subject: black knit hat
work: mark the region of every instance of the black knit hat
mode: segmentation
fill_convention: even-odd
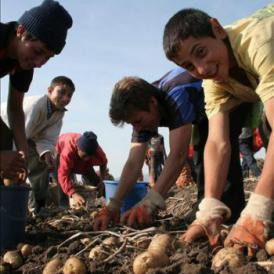
[[[57,1],[49,0],[45,0],[42,4],[27,11],[18,20],[19,24],[23,25],[26,31],[38,39],[45,43],[48,48],[58,54],[61,52],[65,45],[66,41],[67,31],[72,25],[72,19],[70,15]]]
[[[93,155],[95,152],[98,146],[97,137],[93,132],[89,131],[90,132],[84,132],[83,135],[80,136],[76,142],[79,148],[83,151],[88,155]]]

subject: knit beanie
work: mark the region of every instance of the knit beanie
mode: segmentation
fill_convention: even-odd
[[[98,146],[97,137],[93,132],[89,131],[88,132],[84,132],[83,135],[80,136],[76,142],[79,148],[80,149],[86,153],[88,155],[93,155],[95,152]]]
[[[55,54],[59,54],[65,46],[66,41],[67,31],[72,25],[72,19],[70,15],[57,1],[51,0],[44,0],[42,4],[24,12],[24,14],[18,19],[19,24],[23,25],[27,32],[34,36],[36,38],[45,43],[49,50],[55,51]]]

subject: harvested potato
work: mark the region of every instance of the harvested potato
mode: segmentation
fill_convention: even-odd
[[[270,256],[273,256],[274,254],[274,238],[272,238],[272,239],[266,242],[265,249]]]
[[[147,251],[144,252],[138,255],[135,259],[133,263],[133,270],[135,274],[145,274],[151,268],[161,267],[165,266],[169,263],[169,259],[167,255],[166,254],[167,248],[170,242],[170,236],[166,234],[158,234],[154,236],[149,245]]]
[[[229,248],[223,248],[219,250],[213,258],[212,262],[212,266],[211,268],[215,271],[219,271],[217,270],[223,267],[223,266],[227,264],[231,269],[236,268],[241,266],[244,264],[245,260],[243,253],[238,249],[236,249],[232,247],[227,247]]]
[[[90,250],[89,257],[88,255],[89,259],[94,260],[102,260],[106,258],[107,256],[104,252],[103,247],[100,245],[98,245],[96,246]]]
[[[48,262],[43,270],[42,274],[53,274],[57,273],[60,268],[61,268],[62,264],[61,260],[59,260],[61,259],[57,257]]]
[[[27,258],[32,252],[32,247],[33,249],[32,245],[28,244],[24,244],[20,249],[21,252],[24,258]]]
[[[80,242],[84,245],[88,245],[91,241],[91,239],[87,237],[88,238],[84,238],[80,239]]]
[[[104,246],[113,247],[115,247],[119,245],[119,239],[117,237],[111,236],[112,237],[105,238],[102,243]]]
[[[4,254],[3,261],[10,264],[11,264],[12,268],[14,269],[18,268],[23,264],[23,260],[20,254],[16,251],[8,251]]]
[[[64,274],[85,274],[86,272],[86,267],[84,263],[78,258],[74,256],[73,256],[66,260],[63,270]]]

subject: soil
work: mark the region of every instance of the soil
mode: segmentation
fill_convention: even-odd
[[[215,272],[211,269],[212,258],[216,252],[209,245],[207,240],[203,239],[191,244],[182,244],[178,239],[193,219],[194,215],[192,211],[196,209],[196,187],[194,183],[181,188],[173,187],[169,193],[166,210],[158,213],[152,226],[141,230],[120,226],[101,232],[93,231],[92,227],[95,214],[101,207],[104,202],[104,198],[98,198],[85,209],[59,211],[55,206],[50,206],[50,216],[35,218],[29,215],[27,219],[26,234],[26,242],[33,246],[31,254],[24,260],[24,264],[16,270],[7,269],[5,273],[24,273],[35,274],[42,273],[45,266],[52,258],[59,257],[63,264],[70,256],[75,255],[83,261],[87,269],[87,273],[133,273],[132,266],[134,258],[140,253],[146,249],[152,237],[157,233],[170,233],[172,239],[169,250],[167,252],[170,259],[170,265],[157,269],[152,269],[147,273],[154,274],[174,273],[199,274],[215,273],[226,274],[237,273],[241,274],[264,273],[274,273],[274,256],[270,257],[264,250],[258,250],[254,257],[247,257],[244,265],[236,269],[231,269],[226,265]],[[245,188],[247,197],[254,188],[257,181],[253,178],[245,179]],[[100,244],[101,252],[93,259],[89,259],[90,250]],[[112,244],[102,243],[105,239],[111,237],[117,241]],[[56,269],[56,273],[64,273],[60,270]],[[260,266],[261,262],[265,265],[269,266]]]

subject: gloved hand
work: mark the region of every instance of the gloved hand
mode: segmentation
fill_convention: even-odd
[[[125,212],[121,219],[121,223],[129,226],[133,226],[137,225],[142,227],[151,223],[151,216],[153,212],[157,209],[164,209],[165,207],[165,201],[161,195],[156,191],[152,188],[147,194],[142,201],[138,203],[135,207]]]
[[[95,231],[98,230],[106,230],[109,224],[115,224],[119,222],[120,216],[120,208],[122,203],[121,201],[114,198],[110,198],[110,202],[99,211],[94,220],[94,223],[93,228]]]
[[[199,209],[196,214],[196,220],[190,225],[185,233],[181,237],[181,241],[186,242],[190,242],[201,237],[207,237],[211,246],[216,247],[219,241],[221,226],[225,218],[229,218],[231,214],[230,209],[223,203],[217,199],[213,198],[204,198],[199,205]]]
[[[243,211],[242,210],[241,216],[237,222],[228,235],[225,241],[225,246],[234,246],[241,249],[246,246],[248,249],[248,255],[253,257],[255,250],[259,248],[264,248],[267,239],[271,224],[271,218],[272,212],[274,208],[274,202],[273,200],[258,194],[252,193],[249,199],[248,203]]]

